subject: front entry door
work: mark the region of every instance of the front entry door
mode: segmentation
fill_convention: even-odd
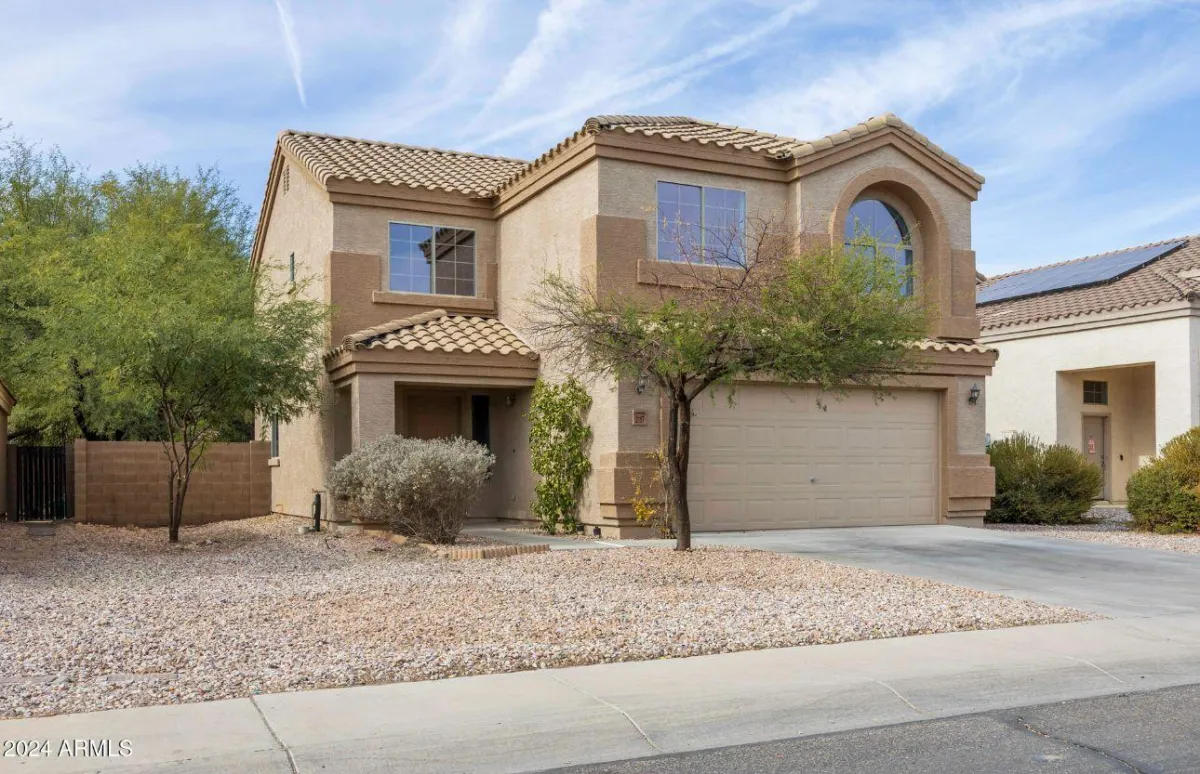
[[[1083,416],[1083,451],[1088,461],[1101,468],[1103,482],[1102,499],[1109,499],[1109,476],[1107,464],[1106,435],[1107,417],[1099,416]]]
[[[407,433],[409,437],[426,440],[454,437],[462,434],[462,396],[454,393],[432,393],[408,394],[406,402],[406,415]]]

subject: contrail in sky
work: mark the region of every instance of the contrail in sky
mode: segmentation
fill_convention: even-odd
[[[300,101],[306,109],[307,105],[303,78],[301,57],[294,30],[294,26],[288,0],[274,0],[280,21],[285,44],[287,48],[291,68]]]

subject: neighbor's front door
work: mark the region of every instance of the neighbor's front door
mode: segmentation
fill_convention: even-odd
[[[1103,480],[1102,499],[1108,499],[1109,479],[1107,463],[1107,452],[1105,444],[1107,417],[1099,416],[1083,416],[1083,451],[1088,461],[1096,465],[1101,469]]]

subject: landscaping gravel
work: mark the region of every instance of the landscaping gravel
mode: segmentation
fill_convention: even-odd
[[[1159,534],[1131,531],[1127,525],[1119,521],[1111,521],[1094,524],[1050,527],[1052,526],[995,524],[985,525],[988,529],[1047,537],[1052,537],[1112,544],[1137,548],[1178,551],[1200,555],[1200,534]]]
[[[169,547],[164,531],[64,525],[53,538],[29,538],[21,525],[0,524],[0,717],[17,717],[246,696],[251,694],[786,646],[1089,619],[1098,616],[928,581],[759,551],[709,548],[686,553],[646,548],[553,552],[493,560],[450,561],[373,536],[297,535],[297,519],[267,517],[184,529],[182,547]]]

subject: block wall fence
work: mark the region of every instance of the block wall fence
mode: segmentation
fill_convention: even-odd
[[[77,440],[68,456],[68,475],[73,484],[74,522],[120,526],[157,527],[168,525],[168,462],[162,446],[156,442],[102,442]],[[269,445],[265,443],[220,443],[210,446],[192,477],[186,497],[183,522],[185,526],[268,515],[270,509]]]

